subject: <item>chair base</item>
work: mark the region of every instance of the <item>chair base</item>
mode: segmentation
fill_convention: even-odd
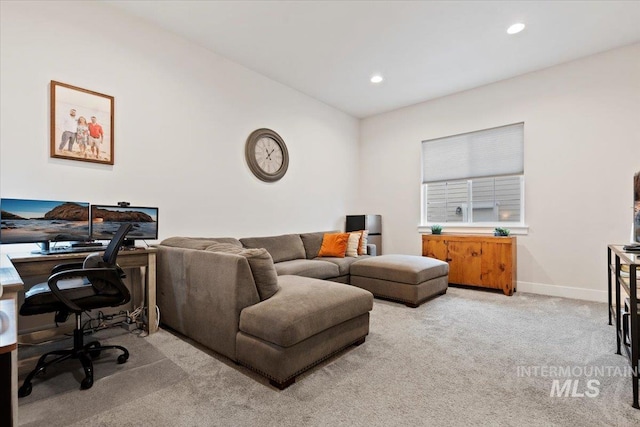
[[[76,329],[74,329],[74,346],[72,349],[51,351],[41,356],[38,361],[33,371],[31,371],[25,379],[22,386],[18,390],[18,397],[25,397],[31,394],[32,390],[32,381],[35,376],[46,372],[46,368],[54,364],[65,360],[71,358],[79,360],[85,372],[85,377],[81,382],[81,389],[88,389],[92,387],[93,383],[93,366],[92,359],[97,358],[103,350],[116,349],[124,352],[117,359],[117,363],[122,364],[128,360],[129,356],[128,350],[124,347],[116,345],[103,345],[97,341],[93,341],[85,345],[83,343],[83,332],[80,326],[80,314],[76,314]],[[58,356],[54,358],[47,360],[48,356]]]

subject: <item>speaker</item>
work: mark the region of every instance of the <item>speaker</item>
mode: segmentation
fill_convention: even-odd
[[[368,242],[376,245],[376,249],[377,255],[382,254],[382,245],[381,234],[382,230],[381,221],[381,215],[347,215],[345,229],[346,232],[363,230],[369,230]]]

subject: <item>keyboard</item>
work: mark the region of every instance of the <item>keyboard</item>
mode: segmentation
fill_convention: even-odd
[[[107,246],[75,247],[65,246],[63,247],[53,247],[46,251],[41,251],[42,254],[47,255],[61,254],[76,253],[85,253],[100,252],[105,250]]]
[[[101,243],[97,242],[75,242],[77,243],[72,243],[70,246],[73,248],[86,248],[97,247],[101,247],[105,246]]]

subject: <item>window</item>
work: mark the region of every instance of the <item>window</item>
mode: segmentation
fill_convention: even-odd
[[[524,210],[523,123],[484,130],[431,140],[422,141],[422,150],[423,178],[422,183],[423,207],[422,224],[428,224],[505,226],[524,225]]]

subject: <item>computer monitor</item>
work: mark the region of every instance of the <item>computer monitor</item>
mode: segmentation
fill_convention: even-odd
[[[2,198],[0,202],[0,243],[4,244],[25,243],[41,243],[43,251],[49,250],[49,242],[70,241],[86,241],[90,238],[89,203],[85,202],[57,201]]]
[[[135,245],[135,240],[157,240],[158,236],[158,217],[159,209],[155,207],[114,206],[104,205],[91,205],[91,238],[95,240],[110,240],[114,235],[122,223],[130,223],[134,226],[125,239],[124,246],[131,246]]]

